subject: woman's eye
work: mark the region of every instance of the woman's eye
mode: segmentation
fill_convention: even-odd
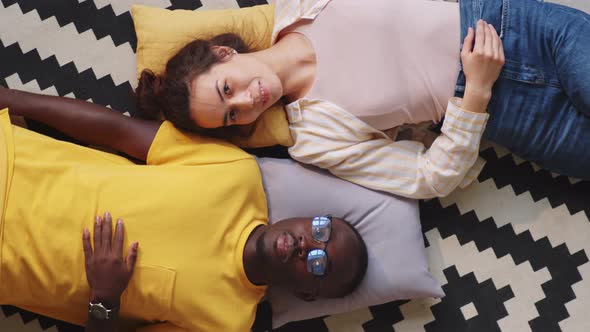
[[[235,121],[236,119],[236,112],[234,110],[230,110],[229,115],[229,117],[231,121]]]
[[[230,93],[230,89],[227,83],[225,83],[223,89],[223,90],[225,94],[229,94]]]

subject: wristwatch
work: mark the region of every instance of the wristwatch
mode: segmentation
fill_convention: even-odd
[[[96,319],[101,320],[106,320],[111,319],[110,314],[118,309],[117,307],[112,307],[114,308],[109,309],[104,305],[101,303],[94,303],[90,302],[89,305],[89,314]]]

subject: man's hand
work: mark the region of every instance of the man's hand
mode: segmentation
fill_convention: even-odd
[[[128,251],[127,257],[123,259],[124,226],[122,220],[118,219],[115,228],[114,240],[112,240],[112,221],[111,216],[107,211],[103,219],[99,216],[96,217],[94,225],[94,234],[93,238],[94,246],[94,251],[91,244],[89,229],[85,228],[83,234],[83,244],[85,259],[85,266],[87,278],[91,291],[91,302],[96,303],[100,302],[111,307],[118,307],[121,296],[128,284],[133,272],[137,257],[138,243],[136,242],[131,245]]]

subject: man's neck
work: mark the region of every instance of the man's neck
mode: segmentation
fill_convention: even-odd
[[[254,229],[247,239],[243,254],[243,264],[245,273],[250,282],[256,285],[263,285],[268,284],[268,279],[265,274],[265,270],[260,261],[257,255],[256,250],[256,243],[259,237],[263,234],[264,230],[267,226],[262,225]]]

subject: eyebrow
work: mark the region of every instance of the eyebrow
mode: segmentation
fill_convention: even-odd
[[[216,90],[221,102],[224,103],[225,103],[225,99],[219,88],[218,81],[217,79],[215,82],[215,90]],[[227,109],[224,113],[223,120],[223,126],[227,126],[228,120],[229,112]]]

